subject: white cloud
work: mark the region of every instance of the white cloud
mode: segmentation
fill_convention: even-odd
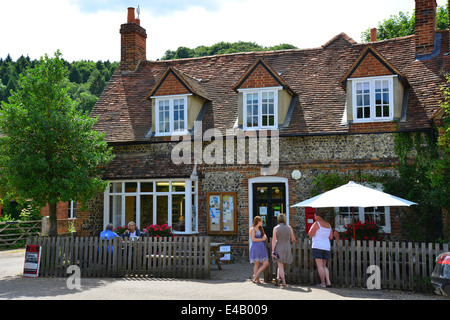
[[[59,48],[65,59],[70,61],[83,59],[90,60],[116,60],[120,58],[120,38],[119,31],[120,25],[126,17],[126,13],[117,13],[105,11],[101,11],[96,14],[82,14],[78,8],[64,0],[49,0],[45,1],[18,1],[10,2],[2,1],[0,8],[0,29],[4,31],[0,33],[0,57],[5,57],[9,52],[14,60],[23,55],[28,55],[33,59],[37,59],[47,53],[51,56]]]

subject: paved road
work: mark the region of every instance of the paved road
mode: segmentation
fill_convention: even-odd
[[[87,300],[110,299],[151,300],[254,300],[264,301],[272,299],[281,300],[315,300],[319,299],[342,300],[368,299],[409,300],[448,300],[448,298],[432,295],[417,294],[399,291],[331,288],[323,289],[299,285],[291,285],[286,288],[276,287],[272,284],[255,285],[247,278],[252,272],[251,265],[246,263],[225,265],[223,271],[217,270],[216,266],[212,266],[212,279],[204,280],[147,279],[138,278],[134,279],[103,279],[81,278],[81,290],[76,289],[70,290],[67,286],[67,279],[57,278],[22,278],[22,271],[24,260],[24,250],[13,250],[0,252],[0,300],[36,299],[51,300]]]

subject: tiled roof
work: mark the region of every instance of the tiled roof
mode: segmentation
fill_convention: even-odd
[[[406,79],[410,85],[406,121],[397,123],[400,130],[417,130],[429,128],[432,115],[439,109],[439,102],[442,98],[440,87],[445,81],[443,74],[448,71],[448,30],[440,31],[442,38],[439,56],[421,62],[415,59],[415,35],[364,44],[358,44],[345,34],[338,35],[319,48],[231,54],[206,57],[163,61],[142,61],[135,72],[122,72],[118,70],[111,79],[90,115],[100,117],[95,129],[106,134],[106,141],[111,142],[126,142],[165,139],[154,137],[146,138],[151,126],[151,103],[147,98],[164,75],[169,70],[174,70],[193,91],[209,100],[203,119],[203,129],[214,127],[225,133],[225,129],[232,128],[237,118],[238,106],[238,93],[233,89],[257,61],[261,59],[281,78],[298,97],[289,125],[280,131],[280,136],[287,134],[318,134],[354,132],[348,125],[342,122],[346,101],[346,91],[341,85],[342,78],[350,70],[362,53],[370,46],[385,62]]]

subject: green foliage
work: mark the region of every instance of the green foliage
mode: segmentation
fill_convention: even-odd
[[[225,54],[243,52],[266,51],[277,50],[292,49],[296,49],[296,47],[289,44],[282,44],[274,46],[268,47],[264,47],[257,44],[253,42],[246,42],[240,41],[234,43],[224,42],[220,42],[213,45],[209,47],[205,46],[199,46],[193,49],[185,47],[180,47],[175,51],[171,50],[167,50],[161,60],[166,60],[188,58]]]
[[[402,223],[402,230],[406,231],[405,238],[416,241],[430,242],[435,240],[442,236],[442,215],[443,199],[448,198],[444,188],[433,184],[430,178],[430,169],[439,158],[439,150],[437,144],[433,139],[432,135],[423,133],[399,133],[395,135],[395,146],[394,150],[399,159],[399,163],[396,167],[400,177],[386,177],[384,184],[385,191],[399,196],[406,199],[410,199],[419,204],[412,207],[401,217]]]
[[[400,11],[398,15],[391,15],[389,19],[385,19],[378,23],[377,30],[377,41],[383,40],[415,34],[415,12],[410,16],[408,12],[404,13],[405,12]],[[448,7],[446,5],[437,7],[437,16],[436,20],[437,24],[436,26],[438,30],[443,30],[449,28],[448,12]],[[370,27],[361,33],[362,42],[370,42]]]
[[[379,182],[383,179],[378,177],[362,174],[340,174],[334,171],[330,171],[328,172],[322,173],[314,176],[312,183],[313,186],[311,192],[312,196],[315,196],[343,185],[351,181],[359,183],[363,182],[370,184],[377,182]]]
[[[69,92],[70,96],[77,104],[77,108],[87,113],[91,111],[95,103],[118,66],[118,62],[100,61],[95,62],[91,61],[81,61],[69,63],[63,60],[63,64],[69,69],[69,78],[70,82],[67,84],[70,88]],[[41,62],[37,60],[32,60],[28,57],[21,56],[15,63],[8,54],[6,60],[0,59],[0,102],[6,102],[11,95],[11,90],[15,92],[17,89],[19,76],[29,68],[34,67]]]
[[[9,99],[9,103],[3,103],[0,112],[0,148],[0,176],[2,180],[1,188],[15,196],[18,201],[32,199],[38,207],[50,205],[50,215],[51,233],[56,231],[56,212],[56,203],[73,200],[84,203],[106,187],[107,182],[100,180],[101,170],[112,158],[112,152],[104,140],[104,136],[91,129],[97,120],[91,118],[78,109],[76,104],[69,95],[68,76],[69,72],[58,50],[53,59],[45,55],[34,68],[28,68],[19,78],[19,88]]]

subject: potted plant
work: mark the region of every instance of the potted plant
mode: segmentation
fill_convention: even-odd
[[[382,241],[384,234],[380,225],[372,221],[367,221],[363,222],[359,221],[354,224],[355,232],[355,236],[356,240],[373,241]],[[345,230],[341,237],[344,240],[349,240],[353,238],[353,224],[351,223],[344,226]]]
[[[171,227],[170,227],[166,224],[162,225],[151,225],[146,228],[145,227],[145,232],[151,237],[158,238],[163,237],[169,237],[173,238],[174,236],[173,232]]]

